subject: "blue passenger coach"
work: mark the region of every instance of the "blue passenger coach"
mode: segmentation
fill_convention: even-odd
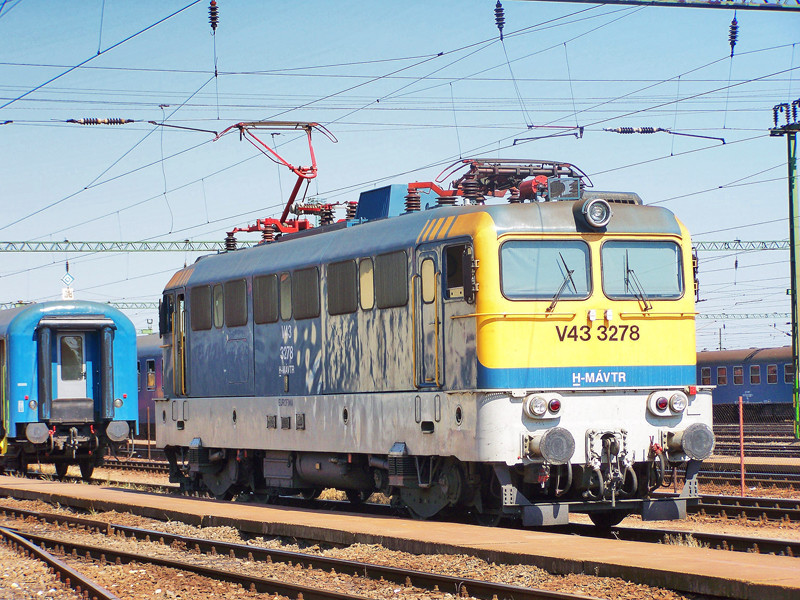
[[[136,341],[134,325],[121,312],[105,304],[83,301],[58,301],[33,304],[0,312],[0,396],[2,408],[2,425],[0,429],[0,467],[25,472],[30,462],[53,463],[59,476],[63,476],[70,464],[79,464],[83,478],[88,478],[106,450],[126,441],[136,431],[138,404],[136,369]]]

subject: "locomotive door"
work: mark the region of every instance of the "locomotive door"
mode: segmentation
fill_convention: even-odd
[[[442,327],[441,320],[441,290],[440,282],[441,276],[438,253],[432,248],[418,251],[414,291],[414,317],[416,325],[415,343],[416,382],[418,387],[440,387],[444,384]]]
[[[87,398],[87,375],[86,366],[85,333],[70,332],[57,335],[56,398]]]

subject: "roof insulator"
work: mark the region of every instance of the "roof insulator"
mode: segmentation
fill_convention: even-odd
[[[738,29],[739,27],[735,14],[730,24],[729,35],[729,40],[731,51],[730,57],[733,57],[734,53],[734,49],[737,41],[738,35]]]
[[[217,4],[215,0],[211,0],[209,7],[209,20],[212,30],[212,35],[216,31],[218,24],[219,20],[218,9]]]
[[[504,10],[500,1],[498,0],[494,9],[495,15],[496,25],[499,31],[500,35],[500,40],[503,41],[503,29],[505,21],[504,14]]]

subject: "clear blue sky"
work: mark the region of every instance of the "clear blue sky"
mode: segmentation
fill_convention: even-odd
[[[596,189],[632,191],[677,213],[698,240],[778,240],[787,238],[786,140],[768,137],[773,105],[800,97],[800,13],[738,11],[739,38],[732,60],[727,37],[734,11],[505,1],[505,50],[511,62],[512,78],[494,21],[494,0],[393,3],[335,2],[218,2],[221,21],[213,38],[205,0],[122,43],[190,2],[0,0],[0,105],[12,102],[0,111],[0,135],[0,240],[63,240],[222,239],[225,231],[263,216],[277,216],[294,179],[233,134],[214,143],[210,134],[152,127],[149,120],[218,131],[236,122],[272,118],[325,123],[339,143],[315,137],[320,172],[309,193],[330,203],[357,199],[358,192],[379,185],[431,179],[460,155],[572,161],[590,175]],[[155,300],[172,272],[196,256],[175,254],[61,255],[2,253],[0,257],[0,301],[58,299],[67,258],[78,298],[101,300]],[[701,255],[701,312],[788,312],[788,252],[762,252],[736,255]],[[786,321],[728,321],[722,333],[725,348],[789,344]],[[665,134],[621,136],[602,129],[623,126],[650,126],[725,139],[727,143]],[[290,162],[307,164],[305,141],[284,133],[274,139]],[[724,323],[698,319],[698,348],[716,347]],[[553,134],[545,125],[584,126],[584,138],[554,137],[512,145],[515,139]],[[118,127],[86,127],[63,122],[81,117],[120,117],[141,122]],[[11,101],[93,56],[91,61],[18,100]],[[156,316],[150,311],[130,314],[139,329]],[[214,79],[214,41],[220,76]]]

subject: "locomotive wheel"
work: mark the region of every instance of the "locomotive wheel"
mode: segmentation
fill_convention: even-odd
[[[366,501],[370,497],[371,493],[366,491],[352,490],[346,490],[345,493],[348,500],[351,504],[355,505],[359,505]]]
[[[302,498],[308,501],[316,500],[322,493],[322,488],[314,488],[312,489],[307,489],[302,491],[301,494]]]
[[[55,469],[56,475],[59,480],[63,480],[68,472],[69,464],[65,462],[55,462]]]
[[[630,512],[623,510],[610,510],[608,511],[594,511],[589,513],[589,517],[595,526],[602,529],[608,529],[619,524]]]
[[[95,467],[94,463],[92,459],[78,461],[79,465],[81,476],[84,481],[90,481]]]
[[[488,482],[482,484],[480,491],[480,509],[477,507],[473,507],[473,516],[478,525],[494,527],[498,525],[503,517],[502,508],[503,504],[501,486],[499,481],[493,471],[488,473]]]
[[[207,489],[216,499],[223,500],[230,500],[242,490],[236,485],[239,473],[239,466],[235,456],[230,456],[224,463],[216,473],[202,473],[203,484]]]

